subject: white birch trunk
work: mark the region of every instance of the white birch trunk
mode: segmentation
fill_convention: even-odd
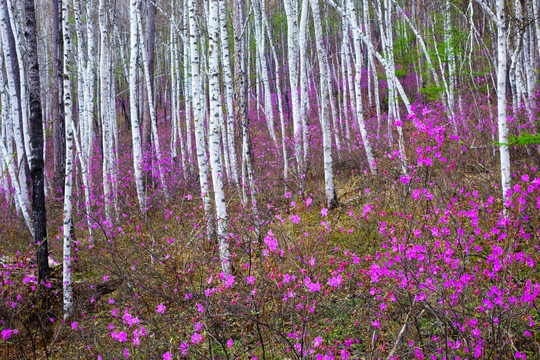
[[[498,121],[498,139],[500,150],[501,180],[501,188],[503,195],[503,199],[505,199],[507,190],[511,188],[511,180],[510,157],[509,149],[507,145],[508,141],[507,113],[506,94],[506,81],[507,59],[507,32],[505,16],[505,7],[504,0],[497,0],[496,7],[497,29],[497,52],[498,56],[497,75],[497,99]]]
[[[376,165],[366,127],[363,112],[361,85],[361,74],[362,54],[362,50],[360,46],[360,37],[358,27],[353,28],[353,34],[354,50],[356,59],[355,64],[355,82],[356,104],[356,112],[358,124],[367,158],[370,171],[373,175],[377,173]],[[352,0],[348,0],[348,14],[350,19],[355,25],[357,24],[356,11]]]
[[[8,138],[7,151],[12,157],[11,162],[14,162],[14,172],[15,178],[12,177],[13,181],[17,183],[18,192],[20,192],[19,201],[23,215],[26,216],[30,211],[30,207],[28,183],[25,169],[24,171],[25,164],[31,153],[26,153],[25,141],[21,125],[21,111],[17,94],[15,79],[13,72],[14,66],[11,56],[11,51],[8,42],[8,34],[7,19],[4,10],[4,1],[0,1],[0,36],[2,40],[2,45],[4,60],[4,65],[6,70],[7,86],[10,113],[7,115],[12,131],[13,136]],[[33,228],[30,224],[30,217],[24,218],[33,235]],[[15,139],[16,155],[13,153],[11,139]]]
[[[189,14],[188,1],[190,0],[184,0],[183,17],[184,22],[183,39],[183,51],[184,56],[183,60],[185,83],[185,116],[186,136],[187,158],[190,174],[194,174],[193,161],[192,129],[191,125],[192,113],[192,84],[190,70],[191,63],[190,44]]]
[[[303,136],[300,115],[300,111],[298,91],[298,70],[297,66],[298,56],[298,43],[297,45],[298,33],[297,4],[296,1],[290,0],[284,0],[284,4],[287,20],[287,37],[289,78],[292,104],[292,115],[293,123],[295,155],[297,162],[298,170],[299,174],[302,174],[304,169],[306,154],[302,150],[308,146],[303,146]]]
[[[110,44],[107,26],[105,0],[100,0],[99,7],[100,48],[99,67],[99,71],[100,85],[99,89],[100,105],[100,116],[102,132],[103,155],[102,168],[102,176],[106,219],[111,222],[112,216],[111,204],[112,192],[111,180],[113,163],[112,150],[113,143],[112,138],[110,111],[111,101],[113,101],[109,95],[110,91],[111,81],[109,68],[111,61],[109,51]]]
[[[223,122],[221,106],[221,97],[219,83],[219,29],[218,0],[211,0],[209,6],[208,30],[209,42],[209,64],[208,71],[210,103],[209,134],[209,149],[213,183],[217,225],[217,233],[219,244],[219,249],[222,271],[226,274],[230,274],[231,270],[230,255],[227,231],[227,215],[225,197],[223,189],[223,171],[220,159],[220,122]]]
[[[444,19],[444,40],[445,48],[448,64],[448,105],[450,113],[452,117],[451,121],[454,127],[454,132],[457,133],[457,130],[454,117],[455,111],[455,97],[456,77],[456,64],[453,45],[452,42],[451,25],[450,0],[445,0]]]
[[[298,31],[299,60],[300,70],[300,102],[299,109],[300,123],[302,134],[302,145],[304,161],[307,161],[306,157],[309,155],[309,138],[307,120],[307,113],[310,109],[310,105],[308,89],[309,87],[308,74],[309,60],[307,57],[307,44],[308,42],[306,38],[309,10],[309,0],[303,0],[302,3],[300,18],[300,25]],[[304,163],[304,172],[307,168],[307,163]]]
[[[137,21],[140,4],[140,0],[130,0],[130,69],[129,73],[130,113],[133,153],[133,158],[135,178],[136,188],[140,209],[144,213],[146,208],[145,197],[142,178],[142,159],[141,137],[138,108],[137,107],[137,84],[138,50],[139,44],[137,26]]]
[[[532,13],[533,11],[532,17],[534,20],[534,26],[536,37],[536,48],[538,52],[538,57],[540,57],[540,15],[539,17],[540,4],[539,0],[531,0],[532,6]]]
[[[335,191],[333,168],[332,150],[331,143],[331,135],[328,106],[329,99],[328,76],[328,65],[327,54],[324,48],[322,29],[318,0],[311,0],[310,2],[313,15],[317,48],[317,55],[319,63],[320,83],[319,81],[321,96],[319,103],[320,112],[319,115],[322,127],[323,145],[324,172],[327,207],[331,209],[337,206],[337,201]]]
[[[341,95],[342,103],[340,107],[342,110],[342,121],[344,125],[345,129],[345,134],[347,149],[350,153],[351,149],[351,135],[349,121],[350,119],[349,114],[350,94],[349,90],[348,81],[349,73],[347,69],[345,50],[346,45],[347,47],[346,41],[348,37],[347,31],[343,31],[343,39],[340,50],[341,58],[340,64],[342,81],[342,88]],[[345,23],[343,26],[344,30],[345,30]]]
[[[16,20],[12,0],[7,0],[7,7],[15,44],[15,50],[19,67],[20,91],[21,118],[22,130],[26,155],[29,161],[31,161],[31,144],[28,125],[29,112],[29,99],[28,90],[26,84],[26,67],[24,66],[23,51],[21,41],[24,37]]]
[[[482,0],[476,0],[478,4],[482,7],[484,11],[493,21],[496,25],[497,29],[497,104],[498,130],[498,139],[500,155],[501,179],[501,186],[503,201],[505,201],[506,195],[511,186],[511,172],[509,147],[507,146],[508,140],[507,113],[506,86],[507,56],[507,39],[506,10],[504,0],[496,0],[496,12],[494,13],[488,5]],[[506,215],[506,205],[503,210],[504,215]]]
[[[229,41],[227,26],[226,15],[225,0],[219,0],[219,11],[221,54],[224,87],[225,93],[225,107],[227,119],[226,124],[226,128],[227,138],[224,147],[226,146],[228,151],[231,180],[232,180],[239,190],[239,183],[238,164],[235,140],[235,123],[233,105],[234,90],[233,85],[233,80],[230,60]]]
[[[269,42],[274,60],[275,67],[276,81],[276,92],[279,116],[280,120],[281,138],[282,153],[283,163],[283,174],[285,186],[285,193],[287,190],[288,170],[289,166],[286,145],[286,134],[285,119],[283,110],[282,97],[282,90],[280,78],[279,63],[279,59],[273,42],[272,41],[271,34],[266,15],[263,12],[262,16],[267,34],[269,39]]]
[[[267,127],[269,131],[271,139],[276,147],[278,146],[277,138],[275,133],[273,113],[272,109],[270,85],[268,75],[268,66],[266,58],[266,43],[264,33],[264,29],[262,25],[261,18],[262,14],[264,14],[264,4],[262,1],[258,1],[255,5],[254,13],[256,41],[257,62],[261,79],[264,95],[264,110]]]
[[[367,38],[358,25],[353,23],[351,26],[353,30],[357,30],[362,41],[366,46],[368,51],[372,51],[371,52],[383,66],[388,77],[390,82],[395,86],[406,109],[409,114],[411,113],[411,106],[410,101],[405,92],[402,85],[396,77],[395,72],[390,63],[386,60],[384,56],[379,53],[375,48],[371,39]],[[346,15],[341,7],[336,4],[333,0],[325,0],[329,5],[336,9],[337,12],[343,17],[347,16]]]
[[[86,5],[86,16],[87,20],[86,24],[87,38],[87,52],[85,100],[86,107],[85,111],[86,115],[85,132],[83,139],[83,153],[86,160],[86,170],[88,174],[87,178],[88,185],[92,186],[92,181],[90,173],[90,160],[93,153],[93,130],[94,108],[94,94],[96,77],[95,68],[95,64],[96,60],[95,55],[95,47],[94,24],[92,20],[92,15],[95,5],[94,0],[87,0]]]
[[[150,79],[146,48],[142,23],[140,12],[137,12],[137,17],[138,31],[140,40],[143,68],[146,90],[148,95],[147,98],[150,116],[152,137],[157,159],[157,169],[161,187],[168,200],[169,196],[165,179],[165,174],[162,167],[163,161],[157,127],[156,110],[154,104],[154,100],[152,88],[152,83],[153,79]]]
[[[93,233],[91,217],[90,198],[91,185],[90,174],[90,168],[92,152],[92,137],[91,133],[93,117],[93,95],[94,85],[87,82],[94,82],[94,77],[89,75],[89,71],[93,73],[94,50],[93,41],[93,24],[89,25],[91,18],[87,16],[87,39],[86,48],[81,40],[78,41],[77,48],[76,67],[78,79],[77,86],[78,95],[77,95],[79,111],[79,125],[81,140],[77,142],[77,156],[81,168],[86,216],[86,220],[88,228],[90,241],[92,241]],[[80,14],[82,13],[79,0],[73,0],[77,39],[83,39],[83,28]],[[88,33],[88,27],[90,28],[92,32]],[[73,107],[72,102],[69,106]],[[69,54],[73,49],[70,49]],[[75,130],[71,129],[72,133]]]
[[[196,0],[189,0],[189,16],[190,38],[191,72],[193,108],[193,113],[195,129],[195,133],[197,160],[199,171],[199,179],[201,192],[207,223],[208,235],[210,239],[214,234],[213,218],[211,208],[208,179],[208,161],[206,153],[206,146],[204,134],[204,127],[203,106],[201,96],[201,83],[199,66],[198,37],[196,18]]]
[[[177,144],[179,141],[180,147],[180,162],[182,169],[184,179],[187,179],[187,171],[186,162],[187,158],[180,116],[180,79],[182,76],[179,69],[178,46],[178,36],[175,31],[174,26],[174,19],[171,23],[171,64],[171,115],[172,132],[171,151],[173,158],[177,156]]]
[[[73,298],[72,294],[71,251],[72,203],[73,169],[73,116],[71,92],[70,58],[71,50],[71,41],[68,17],[68,4],[69,0],[62,0],[62,7],[63,48],[63,98],[65,117],[65,134],[66,138],[65,175],[64,200],[63,211],[63,304],[64,318],[66,318],[72,313]]]
[[[9,176],[11,180],[11,185],[14,190],[13,199],[15,203],[18,213],[22,214],[23,218],[33,237],[34,236],[32,224],[30,218],[30,211],[28,206],[25,202],[24,193],[23,194],[21,183],[17,175],[16,162],[16,156],[13,151],[13,147],[12,140],[13,136],[12,121],[12,114],[10,104],[11,99],[5,91],[0,93],[2,104],[1,108],[2,132],[2,137],[0,140],[0,152],[2,156],[2,161],[4,161],[8,171]],[[5,65],[4,56],[6,56],[4,52],[4,55],[0,54],[0,84],[5,87],[6,83],[2,69]],[[7,68],[6,72],[10,71]]]

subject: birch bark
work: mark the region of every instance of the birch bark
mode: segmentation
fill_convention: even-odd
[[[239,184],[238,165],[235,141],[235,128],[233,104],[233,98],[234,94],[233,81],[230,61],[228,33],[227,29],[225,5],[225,0],[219,0],[220,31],[221,55],[223,74],[223,79],[225,87],[225,102],[227,118],[226,126],[227,138],[227,143],[223,145],[228,147],[229,161],[231,172],[231,178],[238,189]]]
[[[144,213],[146,208],[145,197],[142,179],[142,160],[141,138],[138,109],[137,104],[137,93],[138,51],[139,43],[138,38],[137,21],[140,4],[140,0],[130,0],[130,59],[129,82],[130,114],[131,129],[133,152],[133,158],[135,177],[137,195],[140,209]]]
[[[199,67],[198,34],[196,19],[196,0],[189,0],[189,16],[190,38],[191,78],[192,84],[193,116],[195,131],[197,161],[199,170],[199,181],[207,223],[208,234],[209,238],[213,237],[215,230],[213,225],[214,221],[212,213],[209,190],[208,168],[208,164],[206,144],[204,134],[204,127],[203,106],[201,96],[201,79]]]
[[[320,112],[319,116],[322,128],[325,187],[327,206],[330,209],[334,208],[337,204],[334,181],[332,152],[328,105],[329,101],[328,76],[328,72],[327,54],[324,48],[323,41],[321,20],[318,0],[311,0],[310,3],[313,14],[318,62],[319,60],[320,83],[319,81],[321,95],[319,103]]]
[[[64,318],[66,318],[71,314],[73,305],[72,286],[71,248],[72,238],[71,234],[72,226],[72,197],[73,175],[73,127],[74,127],[72,106],[71,87],[70,59],[71,51],[71,40],[69,28],[69,19],[68,6],[69,0],[62,0],[62,17],[63,39],[63,99],[65,114],[66,125],[65,129],[66,145],[66,152],[64,197],[63,212],[63,304]]]
[[[219,245],[219,249],[222,271],[227,275],[231,273],[230,253],[229,248],[227,232],[227,215],[225,199],[225,195],[223,189],[223,170],[220,157],[220,122],[223,122],[221,106],[221,96],[219,84],[219,7],[218,0],[211,0],[209,6],[208,30],[209,42],[209,66],[208,71],[210,103],[209,134],[209,150],[216,211],[217,227],[217,233]]]
[[[373,175],[377,173],[376,163],[373,154],[365,123],[363,112],[361,84],[361,74],[362,54],[362,50],[360,46],[360,39],[359,28],[355,25],[357,24],[356,11],[354,4],[352,0],[348,0],[348,16],[355,26],[353,29],[354,50],[356,59],[355,64],[355,83],[356,105],[356,112],[358,124],[367,158],[370,171]]]
[[[297,65],[298,57],[297,41],[298,37],[298,30],[297,7],[296,1],[290,0],[284,0],[284,4],[287,20],[287,48],[289,79],[291,93],[292,109],[292,117],[293,123],[295,156],[297,161],[297,165],[298,173],[301,174],[304,170],[306,154],[303,152],[303,148],[307,148],[307,144],[303,147],[303,141],[307,141],[303,137],[303,133],[300,116],[300,111],[298,91],[298,69]]]

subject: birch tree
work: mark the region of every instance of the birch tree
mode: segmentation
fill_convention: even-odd
[[[327,54],[324,48],[323,42],[322,29],[318,0],[310,0],[314,23],[317,49],[317,54],[319,65],[320,80],[319,85],[320,87],[319,116],[322,128],[323,144],[324,172],[327,207],[331,209],[337,206],[337,201],[335,191],[333,168],[331,134],[330,130],[328,105],[329,101],[328,72]]]
[[[254,22],[256,42],[256,66],[259,70],[258,72],[261,78],[262,88],[264,95],[264,110],[265,118],[270,137],[277,148],[278,143],[274,127],[274,122],[271,99],[271,93],[268,72],[268,66],[266,58],[266,39],[264,35],[264,29],[262,25],[261,17],[264,12],[264,3],[261,1],[256,1],[254,5]]]
[[[279,59],[273,42],[271,36],[270,26],[268,24],[268,19],[263,12],[263,19],[267,35],[268,35],[270,45],[275,66],[277,100],[279,117],[280,119],[281,139],[281,143],[283,163],[283,175],[285,186],[285,193],[287,190],[288,171],[289,167],[286,143],[286,132],[284,111],[283,107],[282,98],[282,88],[280,78],[280,72]]]
[[[234,94],[236,107],[235,113],[241,126],[242,140],[242,179],[243,183],[242,192],[243,205],[248,203],[247,190],[249,192],[254,219],[258,219],[258,215],[257,204],[255,195],[256,191],[253,178],[253,173],[251,159],[251,145],[249,133],[249,119],[247,115],[247,90],[246,67],[246,42],[244,30],[245,12],[245,0],[234,0],[233,4],[234,14],[234,69]],[[258,237],[260,234],[258,220],[255,226]]]
[[[215,230],[213,224],[212,210],[209,189],[207,149],[204,134],[204,127],[203,108],[201,92],[201,81],[199,65],[198,30],[196,19],[196,0],[189,0],[189,17],[190,39],[191,78],[193,106],[193,119],[195,131],[196,151],[199,174],[199,183],[204,206],[204,210],[207,222],[207,230],[209,238],[213,237]]]
[[[30,115],[29,120],[30,124],[31,144],[30,172],[32,184],[32,207],[34,231],[34,241],[37,248],[38,282],[41,283],[49,276],[48,250],[44,185],[43,136],[43,128],[42,124],[43,118],[40,100],[40,87],[39,68],[37,54],[37,32],[34,3],[34,0],[24,0],[25,21],[26,27],[24,32],[26,43],[26,50],[28,65],[28,82],[29,104]]]
[[[141,211],[145,212],[146,205],[142,177],[142,159],[141,137],[137,103],[137,84],[138,62],[138,50],[139,46],[137,25],[138,13],[140,9],[140,0],[130,0],[130,53],[129,88],[130,110],[130,120],[132,128],[131,130],[133,153],[133,158],[135,177],[137,195]]]
[[[2,136],[0,140],[0,150],[4,163],[2,168],[7,170],[11,181],[11,185],[14,190],[13,200],[14,200],[18,214],[22,215],[25,222],[32,236],[34,235],[34,230],[31,219],[30,213],[31,209],[28,200],[28,192],[25,193],[26,185],[17,174],[19,173],[16,166],[17,161],[17,157],[13,149],[13,113],[10,104],[10,97],[6,91],[2,91],[1,96]],[[4,56],[0,56],[0,83],[6,88],[6,82],[2,69],[5,64]],[[0,37],[0,41],[4,46],[2,37]]]
[[[65,181],[64,192],[63,215],[63,302],[64,319],[71,315],[73,300],[72,292],[71,255],[71,245],[72,239],[71,235],[72,227],[72,197],[73,175],[73,132],[74,128],[72,104],[71,93],[71,75],[70,68],[71,40],[69,28],[69,19],[68,6],[69,0],[62,0],[62,18],[63,40],[63,99],[66,124],[65,130],[66,146]]]
[[[357,120],[368,162],[368,166],[372,174],[376,174],[376,164],[372,153],[372,149],[365,123],[363,112],[361,84],[361,74],[362,54],[362,50],[360,46],[360,37],[359,28],[355,27],[353,30],[353,35],[355,59],[355,75],[354,79],[356,100],[356,112]],[[348,0],[348,11],[347,11],[349,18],[355,25],[357,24],[356,15],[356,10],[352,0]]]
[[[219,0],[219,11],[221,54],[222,67],[223,71],[223,77],[225,92],[225,102],[227,118],[226,125],[227,137],[226,146],[228,147],[229,161],[231,172],[233,182],[238,186],[239,182],[238,165],[235,141],[235,127],[233,101],[234,91],[231,64],[230,65],[229,43],[226,17],[225,0]]]
[[[219,244],[219,251],[222,269],[225,274],[230,274],[231,270],[230,255],[227,232],[227,213],[225,199],[225,195],[223,189],[223,171],[220,154],[220,122],[224,122],[221,109],[221,97],[219,85],[219,14],[218,16],[219,7],[218,0],[211,0],[209,4],[208,25],[209,47],[209,66],[208,71],[210,103],[209,134],[209,150],[216,212],[217,228],[217,233]]]
[[[308,146],[302,146],[303,142],[308,140],[303,138],[303,130],[300,117],[300,103],[298,93],[298,66],[297,68],[298,52],[297,46],[298,32],[297,3],[292,0],[284,0],[284,4],[287,20],[287,49],[289,76],[289,80],[291,92],[292,110],[292,114],[295,150],[295,154],[299,175],[304,171],[306,153],[302,151]]]
[[[507,106],[506,93],[507,50],[507,37],[506,8],[504,0],[497,0],[495,12],[489,7],[487,3],[482,0],[476,0],[483,9],[496,25],[497,31],[497,101],[498,135],[499,152],[501,172],[501,187],[503,198],[505,200],[507,192],[511,186],[510,155],[508,145]]]
[[[65,135],[62,96],[62,81],[61,77],[62,71],[62,46],[61,23],[59,17],[60,9],[58,5],[59,0],[52,0],[52,39],[53,43],[52,86],[52,101],[51,105],[53,122],[54,169],[53,186],[54,192],[59,190],[63,191],[64,184],[65,164]]]
[[[137,12],[137,20],[138,32],[140,40],[143,68],[146,96],[144,108],[148,110],[150,119],[149,122],[151,130],[151,138],[153,141],[157,159],[157,169],[161,187],[168,199],[168,193],[165,180],[165,174],[162,167],[163,161],[157,128],[156,109],[154,104],[153,83],[153,68],[154,64],[153,53],[154,42],[153,37],[153,32],[155,32],[155,28],[149,31],[152,44],[147,46],[153,51],[144,51],[147,47],[142,28],[142,20],[139,12]],[[149,56],[149,52],[153,54]]]

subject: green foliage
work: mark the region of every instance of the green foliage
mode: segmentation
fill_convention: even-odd
[[[508,141],[508,143],[501,143],[497,141],[495,141],[495,145],[500,146],[524,146],[540,144],[540,133],[531,134],[527,133],[524,133],[520,135],[513,135],[509,136]]]
[[[395,70],[395,74],[398,78],[403,77],[405,77],[407,74],[407,70],[403,67],[399,68],[396,68]]]
[[[410,65],[414,65],[418,60],[418,52],[410,46],[416,41],[416,37],[408,25],[402,26],[401,24],[396,26],[396,36],[394,42],[394,53],[396,58],[395,62],[402,65],[403,69],[407,69]],[[406,76],[406,71],[404,70],[402,74],[399,70],[396,70],[396,76]]]
[[[438,87],[433,85],[429,85],[419,90],[424,94],[425,94],[428,100],[430,101],[434,101],[438,100],[443,89],[442,87]]]

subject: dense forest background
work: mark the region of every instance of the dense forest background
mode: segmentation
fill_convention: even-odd
[[[540,138],[539,134],[540,4],[539,0],[204,0],[0,0],[0,295],[0,355],[8,359],[391,359],[540,359],[538,255],[540,234]]]

